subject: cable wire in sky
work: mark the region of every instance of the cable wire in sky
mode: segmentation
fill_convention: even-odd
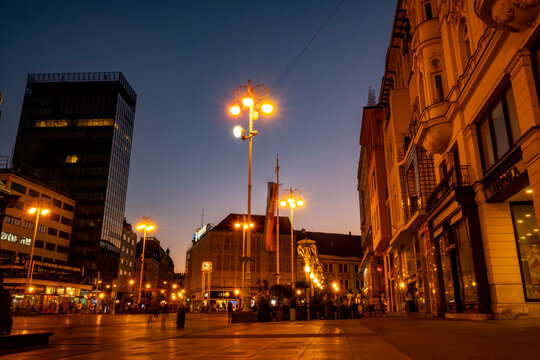
[[[313,36],[308,42],[298,55],[292,62],[282,75],[278,79],[271,87],[270,91],[272,91],[278,87],[282,81],[284,81],[293,70],[297,64],[304,53],[319,34],[343,4],[345,0],[341,0],[340,2],[328,17],[319,28]]]

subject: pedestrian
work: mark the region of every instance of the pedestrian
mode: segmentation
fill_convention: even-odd
[[[347,318],[354,318],[353,308],[354,302],[354,296],[352,290],[349,290],[349,292],[347,295]]]
[[[230,300],[227,305],[228,317],[228,323],[231,324],[232,320],[233,304]]]
[[[185,320],[185,311],[184,306],[185,305],[181,304],[178,310],[176,322],[177,326],[177,328],[181,328],[182,329],[184,328]]]

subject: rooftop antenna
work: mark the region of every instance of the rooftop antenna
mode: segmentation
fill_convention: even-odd
[[[204,209],[202,209],[201,225],[201,229],[204,225]]]

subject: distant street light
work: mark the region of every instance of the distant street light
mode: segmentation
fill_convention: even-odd
[[[244,129],[240,126],[236,126],[233,132],[235,136],[245,140],[249,140],[249,161],[248,184],[247,224],[251,224],[251,179],[252,157],[252,138],[258,133],[253,128],[253,121],[258,119],[260,110],[265,114],[270,114],[274,112],[275,108],[273,104],[268,100],[269,91],[267,86],[263,84],[252,86],[251,81],[248,79],[248,84],[240,86],[235,90],[235,102],[228,108],[231,115],[236,116],[240,114],[242,109],[249,111],[249,130],[247,136]],[[245,288],[243,294],[244,299],[243,304],[243,311],[250,311],[249,303],[251,284],[251,273],[250,269],[251,263],[248,261],[245,268],[245,277],[244,284]],[[251,234],[251,228],[247,227],[246,256],[250,260]]]
[[[47,207],[47,204],[41,199],[34,202],[33,206],[27,212],[31,214],[36,214],[36,219],[34,229],[34,234],[31,245],[29,269],[27,276],[27,280],[26,287],[28,293],[32,293],[34,289],[31,285],[33,278],[34,262],[33,258],[35,246],[35,243],[37,239],[37,232],[39,224],[39,219],[40,215],[46,216],[51,210]]]
[[[155,229],[155,225],[151,222],[151,217],[143,217],[141,222],[137,225],[136,229],[140,231],[143,230],[143,244],[141,256],[141,265],[140,276],[139,291],[137,304],[140,304],[142,288],[143,274],[144,269],[145,247],[146,235],[147,231],[151,231]],[[149,285],[146,287],[149,288]]]
[[[246,253],[245,249],[246,249],[245,239],[246,231],[248,228],[248,222],[247,224],[245,215],[242,215],[242,222],[239,222],[235,223],[235,228],[240,229],[238,228],[242,228],[242,264],[241,262],[242,268],[242,294],[246,293],[245,292],[244,285],[245,278],[244,280],[245,272],[245,260],[249,260],[246,257]],[[249,223],[249,227],[252,228],[254,227],[254,223]]]
[[[296,206],[303,206],[304,202],[301,197],[301,193],[299,189],[294,189],[290,188],[289,190],[285,190],[281,199],[280,204],[283,207],[289,205],[291,213],[291,260],[292,284],[294,285],[295,280],[294,263],[294,256],[295,248],[294,244],[293,221],[293,211]]]

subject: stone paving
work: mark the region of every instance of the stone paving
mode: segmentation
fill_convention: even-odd
[[[145,315],[86,315],[19,317],[15,318],[14,329],[50,330],[55,332],[48,347],[28,348],[23,351],[0,351],[0,357],[7,359],[190,359],[408,359],[540,359],[540,321],[522,321],[504,322],[488,321],[480,322],[456,320],[434,319],[429,317],[399,316],[345,320],[280,322],[228,325],[226,314],[188,314],[185,329],[175,329],[174,316],[151,320]]]

